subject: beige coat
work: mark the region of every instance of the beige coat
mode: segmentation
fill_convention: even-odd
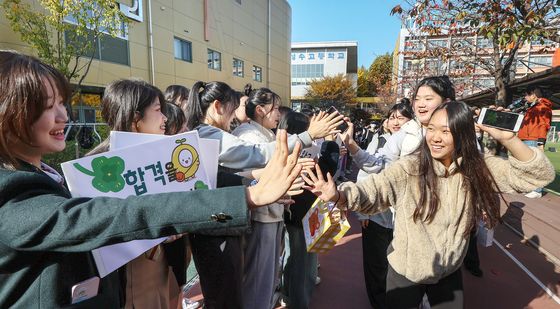
[[[372,174],[368,177],[355,183],[342,183],[339,188],[346,193],[349,209],[365,213],[374,213],[383,210],[392,205],[395,210],[395,221],[394,238],[388,250],[388,261],[396,272],[417,283],[436,283],[442,278],[452,273],[460,267],[464,258],[469,240],[463,237],[472,210],[466,193],[463,189],[463,176],[456,172],[456,167],[453,163],[448,170],[438,161],[434,160],[434,167],[439,178],[439,192],[440,204],[439,209],[431,223],[413,221],[412,217],[420,196],[418,185],[418,157],[409,156],[397,161],[379,174]],[[554,168],[543,152],[533,148],[535,155],[529,162],[521,162],[513,158],[506,160],[498,157],[486,156],[484,160],[502,192],[528,192],[538,187],[543,187],[555,178]]]

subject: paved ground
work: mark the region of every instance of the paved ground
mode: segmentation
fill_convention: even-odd
[[[539,245],[549,252],[557,255],[548,258],[505,225],[501,225],[495,229],[495,243],[489,248],[479,248],[482,269],[485,275],[481,278],[474,277],[465,271],[463,275],[465,290],[466,308],[560,308],[560,267],[552,262],[558,259],[560,235],[560,197],[549,194],[541,199],[533,200],[517,195],[506,195],[506,199],[515,206],[507,208],[503,202],[504,221],[509,222],[534,243]],[[323,282],[317,287],[313,296],[311,308],[370,308],[363,282],[361,252],[361,236],[358,222],[354,219],[352,228],[335,249],[320,257],[321,268],[319,272]],[[544,290],[542,285],[557,298],[555,300]],[[516,264],[515,258],[520,265]]]
[[[476,278],[465,271],[463,275],[466,303],[466,308],[560,308],[560,197],[549,193],[540,199],[529,199],[521,195],[508,195],[504,196],[508,204],[502,202],[503,223],[495,229],[494,244],[487,248],[479,248],[482,269],[485,275],[481,278]],[[322,282],[317,286],[312,299],[311,308],[370,308],[363,281],[361,246],[361,232],[358,221],[351,216],[352,228],[336,247],[329,252],[320,256],[321,267],[319,271]],[[196,285],[189,293],[197,300],[201,299],[200,289]]]

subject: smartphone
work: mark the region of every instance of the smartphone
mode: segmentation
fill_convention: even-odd
[[[516,132],[520,129],[524,116],[523,114],[499,111],[493,110],[494,109],[483,108],[480,113],[478,119],[478,123],[481,124],[506,130]]]
[[[337,131],[338,129],[341,133],[345,132],[348,128],[349,127],[346,121],[343,121],[343,123],[337,127]],[[343,115],[333,106],[331,106],[327,111],[328,115],[334,112],[340,113],[338,114]]]

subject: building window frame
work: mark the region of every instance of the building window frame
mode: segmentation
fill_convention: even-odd
[[[207,50],[208,56],[208,68],[214,70],[221,71],[221,53],[212,49],[208,48]]]
[[[253,80],[258,82],[262,82],[262,67],[261,67],[254,65],[253,66],[252,70],[253,74]]]
[[[176,59],[191,63],[193,62],[192,47],[192,42],[176,37],[174,37],[174,55],[175,59]],[[176,49],[180,46],[180,50]],[[186,47],[186,52],[185,50]]]
[[[244,76],[244,61],[237,58],[233,58],[233,76],[235,76],[243,78]]]

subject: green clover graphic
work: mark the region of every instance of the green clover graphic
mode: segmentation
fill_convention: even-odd
[[[122,176],[125,166],[124,160],[117,156],[108,158],[103,155],[92,160],[91,164],[93,171],[91,171],[85,168],[78,163],[74,163],[74,167],[81,172],[87,175],[94,177],[92,183],[93,187],[102,192],[106,193],[110,191],[113,192],[118,192],[124,189],[125,185],[125,181]]]
[[[208,187],[204,182],[200,181],[196,181],[194,185],[194,189],[197,190],[207,190],[208,188]]]

